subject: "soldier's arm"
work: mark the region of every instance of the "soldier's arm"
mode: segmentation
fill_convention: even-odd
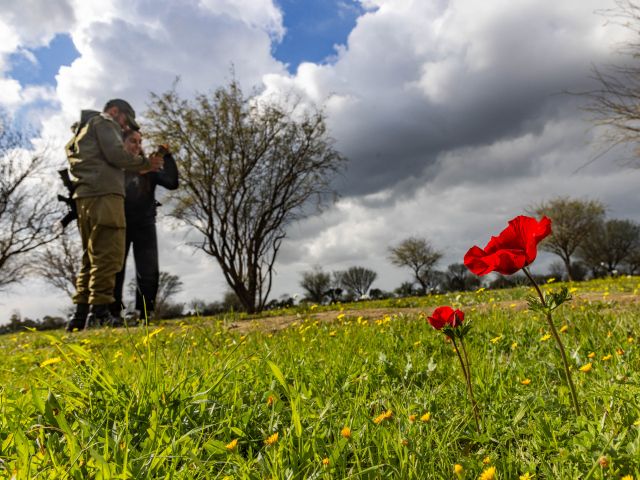
[[[141,156],[135,156],[127,152],[124,148],[121,132],[116,124],[105,120],[96,122],[95,127],[96,136],[98,140],[100,147],[108,163],[119,168],[130,171],[150,170],[152,166],[148,160]]]

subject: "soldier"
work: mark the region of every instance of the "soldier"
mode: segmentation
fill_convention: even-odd
[[[75,188],[74,195],[78,213],[78,222],[83,248],[82,265],[76,281],[76,292],[72,299],[77,308],[67,325],[67,332],[95,325],[118,325],[119,319],[113,318],[109,310],[109,305],[114,302],[115,274],[121,270],[124,260],[125,243],[124,182],[124,171],[161,170],[163,160],[161,156],[153,156],[148,159],[128,153],[124,148],[122,136],[124,130],[140,128],[135,120],[135,112],[129,103],[121,99],[115,99],[108,101],[102,112],[83,110],[74,136],[65,148],[70,166],[70,171]]]

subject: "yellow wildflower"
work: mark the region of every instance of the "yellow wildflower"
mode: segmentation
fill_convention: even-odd
[[[491,463],[491,458],[489,456],[485,456],[487,457],[484,457],[482,461],[483,465],[487,465]]]
[[[602,361],[607,361],[611,359],[612,357],[612,355],[610,354],[608,354],[602,357]]]
[[[417,417],[418,416],[414,414],[410,414],[408,417],[408,418],[411,423],[415,422],[415,421]]]
[[[639,419],[634,422],[634,426],[640,426],[640,419]]]
[[[498,335],[500,336],[495,337],[490,340],[491,343],[496,344],[501,338],[502,340],[502,335]]]
[[[43,367],[61,362],[63,360],[59,357],[55,357],[44,360],[45,361],[41,362],[40,367]]]
[[[529,385],[531,383],[531,379],[527,378],[524,379],[519,382],[524,385]]]
[[[377,416],[374,420],[374,424],[379,424],[385,420],[390,418],[393,416],[393,412],[390,410],[388,410]]]
[[[611,338],[613,334],[611,333],[613,332],[609,331],[607,333],[607,337],[610,338]]]
[[[337,332],[335,331],[331,331],[330,333],[329,331],[329,336],[331,337],[335,337],[337,334]]]
[[[346,426],[344,426],[341,431],[340,433],[343,438],[350,439],[352,434],[350,427]]]
[[[341,320],[346,316],[344,315],[346,314],[342,313],[340,314],[336,317],[338,321],[339,320]]]
[[[461,475],[464,470],[461,464],[455,464],[453,468],[454,474],[459,475],[457,476]]]
[[[423,422],[427,422],[429,421],[431,417],[431,413],[429,412],[425,412],[420,418],[421,421]]]
[[[556,278],[554,277],[549,278],[546,282],[548,284],[552,283],[556,281]]]
[[[568,326],[566,325],[562,325],[559,330],[560,333],[564,333],[568,331]]]
[[[626,475],[620,480],[634,480],[634,477],[631,475]]]
[[[416,341],[415,343],[414,341],[414,346],[417,347],[421,345],[421,341]]]
[[[628,343],[633,343],[634,341],[634,337],[630,336],[629,336],[627,340]]]
[[[524,474],[519,476],[519,480],[532,480],[533,478],[533,476],[528,472],[527,472]]]
[[[580,367],[579,370],[580,371],[585,373],[591,371],[592,369],[592,363],[590,362]]]
[[[329,465],[330,462],[329,458],[325,457],[322,459],[322,463],[324,467],[330,466]]]
[[[588,354],[587,357],[591,359],[595,358],[596,355],[595,352],[592,352]]]
[[[492,466],[482,472],[479,478],[479,480],[494,480],[496,477],[496,468]]]
[[[227,444],[225,448],[229,451],[231,451],[235,449],[237,445],[238,441],[238,439],[234,439],[229,443]]]
[[[514,350],[518,347],[518,343],[514,341],[511,345],[511,349]]]
[[[264,443],[268,446],[274,445],[278,440],[279,435],[278,432],[276,432],[267,438]]]
[[[547,340],[551,339],[551,334],[545,334],[544,336],[540,338],[540,341],[542,342],[549,341]]]
[[[617,350],[616,348],[616,352],[618,355],[622,355],[626,352],[621,348],[618,348]]]
[[[314,304],[310,306],[310,310],[314,310],[318,308],[318,305],[316,304]]]
[[[485,289],[483,286],[482,288],[479,288],[478,291],[477,289],[475,293],[478,294],[486,290]]]

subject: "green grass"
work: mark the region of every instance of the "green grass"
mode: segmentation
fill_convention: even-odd
[[[538,479],[618,479],[628,474],[640,479],[640,359],[637,342],[640,305],[616,300],[616,293],[637,293],[640,281],[637,277],[569,285],[578,294],[591,293],[589,300],[577,299],[553,313],[557,326],[568,326],[562,335],[571,363],[583,415],[575,417],[554,340],[540,341],[547,331],[543,319],[518,307],[531,290],[526,288],[341,305],[333,323],[319,323],[310,318],[309,307],[284,312],[299,315],[299,321],[280,333],[254,332],[244,336],[226,328],[226,319],[198,319],[128,330],[98,330],[73,334],[29,332],[0,336],[0,478],[119,479],[129,478],[274,479],[345,478],[452,479],[454,463],[464,466],[464,479],[477,479],[488,463],[496,468],[498,479],[517,479],[527,471]],[[476,432],[460,367],[449,343],[418,314],[401,314],[365,320],[349,313],[355,309],[419,307],[430,313],[433,307],[446,304],[462,306],[473,326],[467,340],[475,393],[480,409],[484,433]],[[390,409],[393,415],[377,424],[373,419]],[[279,440],[268,446],[264,441],[277,431]],[[589,373],[577,371],[589,361],[594,365]],[[350,439],[340,435],[344,426],[351,428]],[[419,420],[428,411],[430,421]],[[237,438],[235,449],[226,447]]]

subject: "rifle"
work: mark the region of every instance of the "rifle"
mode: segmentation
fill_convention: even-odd
[[[78,218],[76,203],[73,198],[73,194],[75,190],[75,186],[72,182],[70,178],[68,169],[63,169],[58,171],[58,173],[61,178],[64,185],[69,193],[68,197],[58,194],[57,199],[66,204],[68,211],[66,215],[60,221],[64,230],[69,223]]]

